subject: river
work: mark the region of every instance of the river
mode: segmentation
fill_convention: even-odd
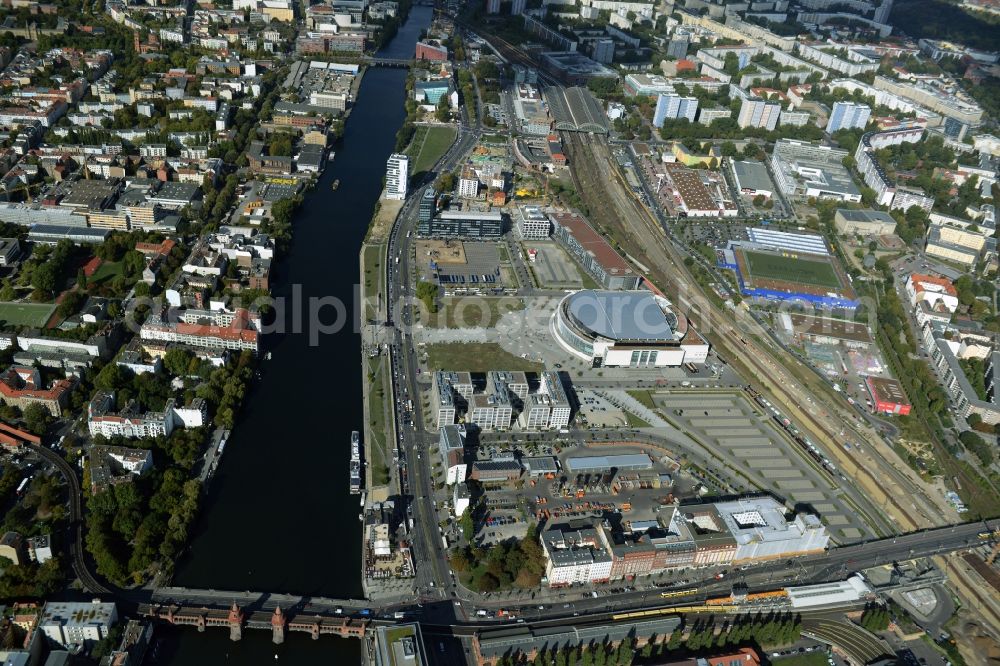
[[[362,429],[362,385],[359,338],[354,323],[354,304],[359,274],[359,250],[382,186],[386,161],[394,146],[396,132],[404,118],[405,70],[373,67],[366,72],[334,160],[297,213],[289,256],[282,257],[272,289],[274,296],[290,302],[296,292],[307,314],[309,298],[333,297],[346,304],[350,325],[312,341],[306,315],[298,329],[287,307],[285,333],[268,334],[264,343],[274,357],[262,363],[263,375],[249,393],[184,558],[178,564],[174,585],[198,588],[265,591],[356,598],[362,595],[359,510],[359,498],[347,492],[350,431]],[[359,641],[324,637],[316,642],[301,634],[290,634],[281,647],[270,644],[270,632],[246,630],[240,643],[229,642],[227,631],[218,629],[199,634],[195,630],[158,627],[154,663],[183,665],[233,663],[249,665],[280,662],[298,664],[359,663]],[[382,54],[389,57],[412,57],[417,39],[433,18],[431,8],[414,6],[406,23]],[[322,310],[324,322],[336,319],[333,307]],[[334,178],[341,181],[337,192],[330,189]]]

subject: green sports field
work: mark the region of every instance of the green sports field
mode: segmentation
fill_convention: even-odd
[[[834,289],[842,287],[833,265],[828,261],[819,261],[788,257],[745,250],[744,254],[748,263],[752,277],[798,283]]]
[[[0,302],[0,320],[11,326],[24,326],[41,327],[46,324],[57,306],[52,304],[19,303],[13,302]]]

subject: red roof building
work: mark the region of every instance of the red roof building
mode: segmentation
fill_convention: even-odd
[[[910,414],[911,406],[900,383],[894,379],[889,378],[869,377],[865,381],[872,400],[872,410],[876,413],[906,415]]]
[[[37,368],[22,366],[12,366],[0,374],[0,401],[8,405],[15,406],[23,410],[32,404],[41,404],[55,417],[61,416],[61,411],[67,402],[68,396],[74,385],[72,381],[64,379],[56,380],[49,389],[43,387],[40,373]]]

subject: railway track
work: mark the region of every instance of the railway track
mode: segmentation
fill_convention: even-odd
[[[25,446],[56,467],[62,475],[68,487],[70,508],[70,529],[73,533],[70,548],[71,569],[87,591],[100,594],[108,594],[112,592],[109,588],[102,584],[90,571],[85,558],[85,552],[83,544],[83,528],[82,495],[79,480],[73,467],[60,456],[44,446],[27,443]]]
[[[711,332],[716,348],[747,377],[752,377],[777,405],[812,433],[844,470],[881,495],[878,504],[895,520],[898,531],[914,530],[941,524],[930,517],[940,515],[931,502],[921,499],[921,491],[884,459],[884,470],[872,470],[843,453],[841,443],[849,436],[867,443],[874,456],[877,434],[857,430],[852,422],[831,408],[824,419],[801,407],[801,398],[811,394],[775,360],[771,360],[771,353],[753,338],[758,326],[749,326],[750,332],[736,331],[731,316],[721,316],[703,295],[676,248],[669,242],[655,217],[620,183],[609,182],[621,175],[601,139],[566,132],[564,145],[568,146],[577,190],[581,192],[607,192],[602,202],[606,208],[609,202],[617,209],[619,221],[611,219],[606,211],[592,210],[592,214],[602,226],[623,232],[622,244],[625,250],[652,265],[660,267],[658,277],[667,294],[679,304],[693,326],[700,331]],[[886,471],[898,490],[887,489]],[[911,506],[903,505],[903,497],[909,498]]]

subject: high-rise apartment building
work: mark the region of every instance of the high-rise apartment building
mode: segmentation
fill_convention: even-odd
[[[867,105],[844,101],[840,101],[834,103],[826,129],[827,132],[831,134],[841,129],[865,128],[871,115],[871,108]]]
[[[777,125],[781,111],[781,105],[776,102],[770,102],[760,99],[751,98],[743,100],[738,117],[738,126],[742,128],[764,128],[772,132]]]
[[[876,23],[887,24],[892,10],[893,0],[884,0],[875,11],[873,19]]]
[[[662,127],[665,120],[670,119],[686,118],[691,122],[695,121],[698,106],[698,102],[697,98],[691,97],[685,97],[675,94],[660,94],[658,100],[654,115],[653,123],[655,127]]]

